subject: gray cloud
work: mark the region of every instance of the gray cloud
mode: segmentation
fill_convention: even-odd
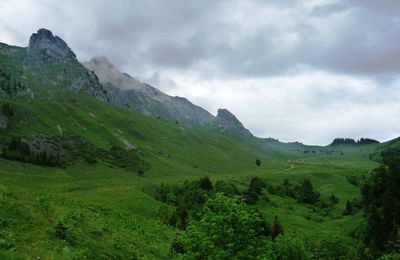
[[[93,56],[107,56],[122,70],[149,82],[170,94],[185,96],[213,112],[219,107],[225,106],[232,110],[258,135],[280,137],[285,140],[300,140],[323,143],[338,135],[355,134],[376,136],[381,139],[393,138],[400,131],[384,113],[388,103],[397,108],[395,102],[399,101],[397,90],[400,65],[400,7],[398,0],[366,1],[353,0],[261,1],[163,0],[134,1],[122,0],[111,1],[75,0],[63,3],[47,0],[2,0],[0,4],[0,41],[25,46],[31,33],[42,27],[48,28],[65,40],[77,54],[79,59],[87,60]],[[376,120],[382,127],[364,125],[354,117],[363,118],[360,111],[373,110],[373,115],[386,120]],[[350,115],[341,114],[344,120],[335,121],[336,125],[324,119],[341,110],[344,106]],[[312,134],[312,129],[317,129],[320,135]]]

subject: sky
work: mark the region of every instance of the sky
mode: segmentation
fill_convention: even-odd
[[[215,115],[218,108],[226,108],[236,115],[253,134],[260,137],[272,137],[286,142],[299,141],[308,144],[329,144],[334,137],[369,138],[385,141],[400,136],[400,2],[396,0],[285,0],[260,1],[256,0],[146,0],[124,1],[80,0],[60,1],[38,0],[0,0],[0,42],[27,47],[30,35],[40,28],[47,28],[66,41],[82,62],[94,56],[105,56],[123,71],[148,83],[171,95],[183,96]]]

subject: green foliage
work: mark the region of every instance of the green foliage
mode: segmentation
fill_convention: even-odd
[[[14,247],[15,245],[15,241],[13,233],[7,230],[1,230],[0,233],[0,249],[10,249]]]
[[[167,204],[162,206],[159,211],[159,215],[163,222],[182,229],[186,228],[190,211],[200,207],[207,201],[209,197],[213,197],[215,194],[213,190],[213,186],[211,181],[207,176],[197,181],[190,182],[186,182],[182,185],[173,187],[162,184],[158,187],[155,188],[154,195],[156,199]]]
[[[312,259],[310,252],[306,249],[303,238],[299,237],[296,235],[281,235],[277,237],[272,245],[272,250],[270,249],[268,253],[270,259],[283,260],[307,260]],[[323,259],[321,258],[314,258],[317,259]]]
[[[272,240],[274,240],[280,235],[284,233],[284,231],[282,226],[278,217],[275,216],[274,221],[272,227],[271,234]]]
[[[315,259],[333,260],[340,259],[362,259],[363,257],[360,251],[362,249],[362,245],[360,243],[350,239],[346,237],[341,237],[335,236],[328,239],[324,239],[313,244],[311,249],[314,260]]]
[[[247,207],[239,198],[229,198],[217,193],[215,199],[209,199],[202,208],[190,217],[187,229],[180,235],[179,240],[184,250],[183,258],[188,259],[253,259],[258,256],[262,258],[267,232],[265,221],[259,213]]]
[[[298,200],[300,202],[310,204],[315,204],[319,199],[319,194],[315,192],[311,181],[307,178],[303,180],[302,186]]]
[[[228,197],[233,197],[241,194],[237,187],[233,184],[231,182],[223,181],[220,180],[216,182],[214,188],[216,193],[221,193]]]
[[[355,210],[353,206],[353,203],[351,201],[347,201],[345,209],[343,213],[345,215],[350,215],[354,214],[354,210]]]
[[[60,167],[65,168],[65,162],[57,152],[56,154],[45,152],[47,151],[34,152],[30,147],[27,141],[20,138],[13,138],[6,149],[4,149],[1,155],[4,158],[11,160],[13,160],[35,164],[53,167]]]
[[[122,168],[131,171],[135,172],[140,176],[144,175],[145,172],[149,170],[151,166],[146,162],[142,159],[137,151],[127,151],[118,147],[114,146],[107,150],[103,150],[97,149],[96,153],[97,153],[98,158],[113,166]],[[90,163],[95,163],[96,162],[85,160]]]
[[[261,160],[260,159],[256,159],[255,164],[256,162],[256,166],[259,166],[257,167],[261,166]]]
[[[204,190],[213,190],[213,185],[210,179],[208,178],[210,177],[205,177],[199,181],[200,183],[200,188]]]
[[[388,165],[394,160],[399,157],[400,157],[400,148],[395,147],[391,147],[386,149],[385,149],[381,152],[381,156],[383,164]]]
[[[392,250],[392,244],[396,242],[398,233],[398,227],[400,223],[400,159],[395,157],[386,162],[390,164],[386,167],[382,166],[374,170],[373,174],[367,183],[362,188],[363,199],[366,207],[368,226],[366,238],[367,242],[376,250],[380,252]]]
[[[335,205],[339,203],[339,199],[336,195],[332,194],[329,198],[330,202],[334,205]]]
[[[255,204],[259,201],[259,197],[263,194],[263,189],[267,187],[267,185],[265,181],[258,177],[255,177],[251,179],[248,191],[243,194],[245,199],[246,203],[251,204]]]
[[[14,115],[14,111],[11,105],[7,103],[5,104],[3,104],[1,108],[1,110],[3,114],[4,115],[10,118],[11,117]]]

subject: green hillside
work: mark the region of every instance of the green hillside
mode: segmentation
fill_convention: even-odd
[[[363,211],[355,209],[351,214],[343,214],[348,201],[360,201],[360,184],[378,164],[370,159],[380,148],[379,144],[360,146],[307,146],[299,143],[287,144],[260,138],[248,138],[222,133],[216,128],[190,128],[162,119],[151,118],[137,112],[114,107],[82,92],[64,91],[66,86],[62,84],[51,85],[48,81],[67,68],[69,76],[86,72],[84,68],[66,63],[52,69],[36,70],[24,69],[22,63],[25,49],[1,45],[0,67],[3,72],[10,74],[8,82],[19,81],[24,88],[12,90],[10,95],[0,99],[0,105],[3,109],[2,116],[9,119],[8,127],[0,132],[0,146],[3,155],[0,160],[0,258],[83,259],[116,258],[167,259],[175,236],[183,231],[170,225],[163,223],[160,217],[160,209],[166,204],[155,199],[154,191],[161,185],[176,186],[208,176],[214,184],[221,180],[234,185],[242,192],[246,191],[252,178],[258,177],[264,180],[267,185],[260,200],[249,207],[258,209],[269,224],[275,217],[279,218],[286,233],[300,233],[305,241],[320,241],[333,237],[345,238],[353,241],[350,235],[364,224]],[[339,202],[326,207],[302,203],[282,190],[286,179],[294,188],[302,184],[308,178],[320,196],[319,200],[328,202],[333,194]],[[24,93],[26,87],[40,92],[39,98],[32,98]],[[30,154],[23,151],[27,144],[30,152],[35,149],[36,153]],[[48,166],[50,160],[57,161],[55,165]],[[260,165],[255,165],[258,158]]]

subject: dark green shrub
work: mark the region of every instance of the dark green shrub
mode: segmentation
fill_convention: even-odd
[[[261,160],[260,159],[256,159],[255,163],[257,164],[255,165],[259,167],[261,164]]]

